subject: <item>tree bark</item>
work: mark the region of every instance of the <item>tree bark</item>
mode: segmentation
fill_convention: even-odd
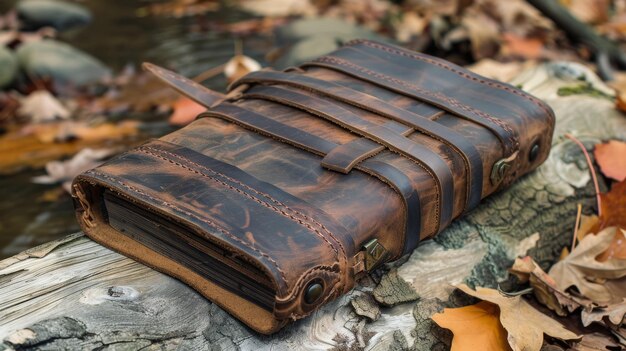
[[[449,349],[451,334],[433,324],[429,316],[445,307],[467,304],[467,298],[452,289],[454,285],[462,282],[488,287],[516,288],[506,271],[516,256],[530,254],[546,269],[558,257],[562,248],[570,245],[577,203],[581,203],[586,212],[592,212],[595,205],[595,195],[583,154],[572,142],[561,137],[566,131],[575,135],[589,148],[604,139],[626,138],[626,119],[615,109],[611,100],[600,96],[613,93],[592,73],[578,64],[544,64],[526,72],[512,82],[548,102],[557,114],[557,125],[551,157],[537,171],[523,178],[505,191],[491,197],[436,238],[422,243],[409,257],[386,266],[383,272],[368,278],[348,294],[325,306],[308,318],[299,321],[270,337],[258,335],[182,283],[102,247],[79,233],[24,252],[0,262],[0,349],[137,349],[292,350],[307,349],[364,350]],[[569,94],[582,84],[587,84],[605,94],[558,96],[565,86]]]

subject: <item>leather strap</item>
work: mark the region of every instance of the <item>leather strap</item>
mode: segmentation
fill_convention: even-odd
[[[482,196],[483,166],[480,154],[473,144],[459,133],[427,118],[401,108],[375,97],[339,84],[299,74],[294,74],[265,70],[250,73],[234,83],[230,88],[233,89],[243,84],[283,84],[314,92],[377,114],[405,124],[451,147],[463,157],[468,177],[467,187],[466,210],[472,209],[479,204]],[[322,163],[325,167],[345,173],[349,172],[349,169],[361,160],[377,152],[375,146],[365,147],[368,143],[361,141],[353,145],[345,144],[331,156],[329,153]],[[347,159],[348,155],[356,155],[355,159],[351,160]]]
[[[447,163],[438,154],[419,144],[415,143],[385,126],[374,124],[335,104],[330,104],[325,100],[312,96],[273,86],[254,86],[243,93],[243,98],[257,98],[276,102],[297,108],[318,116],[337,124],[357,134],[368,138],[413,161],[431,175],[437,184],[439,194],[438,201],[438,230],[448,226],[452,220],[454,203],[454,182],[452,172]]]
[[[366,138],[359,138],[350,142],[340,145],[334,149],[324,157],[321,163],[323,167],[343,173],[348,174],[353,167],[363,160],[372,156],[382,151],[386,147]],[[390,120],[384,126],[405,136],[410,134],[415,129]]]
[[[509,84],[495,80],[487,78],[443,59],[421,53],[398,46],[364,39],[354,39],[344,45],[361,49],[366,46],[378,50],[378,56],[389,62],[390,54],[395,59],[402,58],[407,67],[436,77],[437,81],[449,83],[449,87],[444,93],[459,99],[468,99],[468,103],[473,105],[472,100],[478,98],[480,103],[480,107],[497,116],[521,116],[522,111],[517,106],[524,105],[535,110],[530,114],[544,115],[553,120],[555,114],[543,101]],[[469,91],[481,91],[484,95],[467,94]],[[484,93],[497,98],[485,100]]]
[[[404,79],[419,74],[388,60],[384,61],[366,53],[348,47],[331,55],[321,57],[311,62],[303,64],[304,67],[309,66],[323,67],[337,71],[419,100],[425,101],[462,118],[467,119],[491,131],[500,141],[504,148],[503,158],[512,154],[519,148],[519,142],[512,128],[502,121],[484,112],[478,110],[462,102],[457,99],[435,91],[423,88]]]
[[[286,143],[316,154],[322,156],[328,153],[338,146],[338,145],[317,136],[279,122],[254,112],[247,110],[236,105],[224,102],[214,107],[208,111],[208,115],[219,117],[266,136],[277,138]]]
[[[260,114],[230,103],[225,102],[218,105],[199,117],[216,117],[226,120],[263,135],[269,136],[276,140],[289,144],[317,155],[324,156],[340,145],[336,144],[299,129],[280,123]],[[418,244],[422,230],[420,196],[411,179],[401,171],[390,164],[372,159],[368,159],[356,166],[355,168],[379,179],[393,188],[401,197],[406,209],[407,218],[406,222],[403,254],[411,252]]]
[[[152,73],[159,79],[167,84],[179,92],[187,96],[191,99],[208,108],[214,104],[224,99],[225,95],[214,91],[207,88],[181,75],[156,65],[146,62],[141,66],[146,70]]]

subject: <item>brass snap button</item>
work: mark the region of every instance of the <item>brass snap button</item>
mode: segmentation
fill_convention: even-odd
[[[537,141],[531,148],[529,154],[529,161],[531,162],[535,161],[539,154],[540,148],[539,144]]]
[[[321,283],[320,283],[316,281],[309,283],[305,290],[304,297],[304,301],[308,304],[312,304],[316,302],[322,295],[323,291],[323,287]]]

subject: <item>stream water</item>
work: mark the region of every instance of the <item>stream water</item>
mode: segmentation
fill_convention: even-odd
[[[251,17],[232,8],[224,7],[217,11],[198,17],[178,19],[155,16],[138,17],[138,10],[151,2],[136,0],[89,0],[81,3],[92,11],[93,21],[89,26],[61,34],[60,39],[91,54],[118,71],[128,64],[138,65],[143,61],[149,61],[175,69],[188,77],[228,61],[234,53],[234,39],[231,35],[202,30],[208,23],[231,22]],[[31,178],[45,173],[44,170],[29,170],[7,176],[0,176],[0,259],[7,257],[34,246],[80,230],[74,218],[71,198],[66,193],[55,201],[43,200],[45,192],[56,191],[57,185],[41,185],[32,183]],[[244,54],[260,60],[271,45],[270,37],[253,36],[243,39]],[[208,81],[206,85],[222,91],[226,84],[221,76]],[[11,9],[16,0],[1,0],[0,13],[4,13]]]

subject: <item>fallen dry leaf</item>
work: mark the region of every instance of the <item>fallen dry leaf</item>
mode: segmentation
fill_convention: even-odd
[[[310,0],[239,0],[236,4],[244,10],[260,16],[269,17],[280,17],[301,15],[304,16],[311,16],[317,13],[316,7],[312,4]]]
[[[477,350],[492,351],[511,350],[507,340],[507,332],[500,322],[500,312],[498,306],[488,302],[483,301],[474,305],[458,308],[446,308],[443,313],[437,313],[431,317],[440,327],[451,330],[454,336],[452,342],[451,351],[462,351],[466,350],[471,351]]]
[[[255,60],[245,55],[237,54],[227,62],[224,68],[224,74],[230,84],[248,73],[260,70],[262,68],[260,64]]]
[[[462,19],[461,24],[466,30],[470,40],[474,59],[478,60],[487,57],[493,57],[499,49],[500,34],[500,30],[497,23],[483,12],[472,8],[465,11],[466,15]]]
[[[148,72],[143,72],[128,78],[118,77],[122,84],[125,79],[127,82],[119,87],[111,89],[103,96],[92,101],[85,109],[87,113],[95,115],[103,114],[108,115],[126,114],[130,112],[143,113],[152,113],[164,105],[168,107],[179,98],[179,94],[154,75]]]
[[[607,83],[615,92],[615,108],[622,112],[626,112],[626,74],[621,73],[616,70],[615,76],[613,81]],[[624,30],[625,30],[624,34],[626,34],[626,24],[622,24]],[[623,18],[626,19],[626,16]]]
[[[509,271],[518,277],[521,282],[529,282],[538,301],[561,316],[565,316],[581,307],[587,309],[591,309],[593,305],[592,301],[582,298],[574,296],[558,288],[556,281],[538,266],[530,256],[522,258],[517,258]]]
[[[502,34],[503,43],[500,49],[500,53],[503,57],[507,57],[529,59],[538,59],[542,56],[544,48],[544,44],[539,38],[530,38],[522,37],[508,33]]]
[[[484,288],[478,287],[475,291],[463,284],[456,287],[469,295],[477,298],[497,305],[500,309],[500,322],[508,334],[507,339],[512,350],[517,351],[540,351],[543,341],[543,335],[545,334],[557,339],[564,340],[577,340],[582,337],[568,330],[562,325],[553,319],[543,314],[534,308],[520,296],[508,297],[493,289]]]
[[[592,230],[598,225],[599,220],[598,216],[594,215],[589,216],[583,215],[581,217],[581,222],[577,232],[577,240],[580,241],[588,234],[592,233],[593,234],[591,231]]]
[[[29,118],[32,122],[36,123],[50,121],[58,119],[66,119],[70,117],[70,112],[66,107],[47,90],[36,90],[20,101],[21,104],[17,111],[18,115]]]
[[[536,63],[531,61],[519,62],[502,62],[494,60],[490,58],[485,58],[466,68],[478,74],[494,79],[507,82],[517,76],[524,70],[536,65]]]
[[[621,141],[612,140],[607,143],[603,143],[595,145],[594,154],[596,160],[603,174],[607,177],[620,181],[626,180],[626,143]]]
[[[603,230],[596,235],[587,235],[564,260],[558,262],[550,269],[549,274],[556,281],[558,288],[564,291],[574,285],[583,296],[599,304],[607,304],[619,302],[626,296],[626,259],[610,258],[604,262],[596,261],[597,256],[608,249],[611,244],[617,228],[611,227]]]
[[[602,229],[615,226],[621,228],[626,229],[626,180],[613,184],[610,191],[600,195],[601,201],[601,212],[599,218],[598,224],[591,229],[590,232],[597,233]]]
[[[395,31],[395,37],[397,41],[404,42],[409,42],[413,37],[422,33],[429,24],[429,18],[415,12],[403,12],[400,20],[393,24]]]
[[[576,343],[569,351],[587,351],[610,350],[621,350],[619,344],[615,343],[612,336],[601,333],[595,332],[596,333],[585,334],[580,342]]]
[[[581,315],[582,322],[585,327],[589,326],[592,322],[604,322],[608,326],[614,329],[618,328],[623,322],[626,314],[626,299],[623,299],[622,302],[604,307],[597,307],[589,311],[583,311]]]
[[[194,101],[190,99],[185,97],[181,97],[174,103],[173,108],[173,114],[169,118],[169,123],[173,125],[182,126],[186,125],[192,122],[202,112],[206,111],[206,107],[205,107]]]
[[[22,169],[43,167],[47,162],[74,155],[82,149],[87,147],[96,148],[109,148],[113,144],[131,146],[142,140],[138,121],[127,120],[116,124],[106,123],[98,125],[89,125],[84,122],[74,122],[66,121],[41,124],[31,124],[18,129],[9,131],[0,137],[0,174],[9,174]]]
[[[620,229],[616,231],[614,237],[613,237],[609,246],[606,250],[596,257],[596,260],[603,262],[613,258],[617,259],[626,260],[626,231],[620,228]]]
[[[626,92],[621,91],[617,91],[615,103],[617,105],[615,105],[617,109],[623,112],[626,112]]]
[[[588,223],[583,222],[578,232],[587,231],[578,234],[579,239],[588,233],[597,233],[603,229],[614,226],[622,229],[626,228],[626,180],[614,184],[609,192],[600,194],[601,204],[601,215],[596,218],[590,218]],[[626,238],[623,232],[618,230],[612,239],[611,243],[606,250],[596,257],[598,261],[603,262],[611,258],[626,259]]]
[[[103,149],[95,150],[87,147],[79,152],[70,159],[65,161],[52,161],[47,163],[45,167],[47,175],[38,176],[33,178],[32,181],[39,184],[47,184],[62,183],[64,188],[68,193],[71,192],[71,183],[74,177],[87,170],[95,167],[101,164],[103,159],[113,154],[115,150]]]
[[[565,0],[567,1],[562,1],[574,16],[583,22],[593,24],[603,23],[607,21],[609,17],[609,12],[611,4],[611,0]]]
[[[599,33],[613,40],[623,40],[626,36],[626,13],[619,11],[621,12],[612,17],[610,21],[598,25],[595,28]]]
[[[126,137],[138,135],[139,131],[139,122],[134,120],[126,120],[115,124],[111,123],[103,123],[96,125],[90,125],[84,122],[68,122],[59,124],[58,129],[42,129],[36,132],[37,137],[43,141],[56,142],[79,139],[83,141],[103,141],[118,140]]]

